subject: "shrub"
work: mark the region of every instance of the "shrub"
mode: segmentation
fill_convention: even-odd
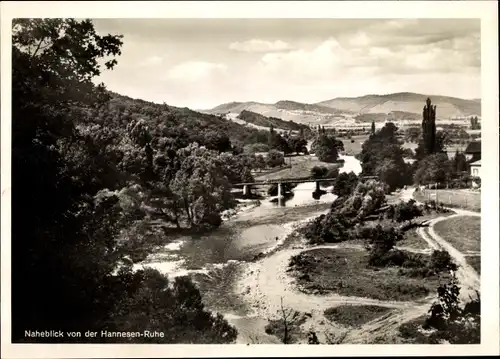
[[[316,179],[320,179],[326,177],[328,170],[325,166],[315,166],[311,169],[310,174],[311,172],[311,178]]]
[[[308,240],[310,244],[318,244],[326,242],[329,243],[341,242],[352,238],[350,230],[351,225],[347,219],[342,215],[330,213],[326,215],[321,215],[304,227],[303,232],[304,235]]]
[[[349,196],[353,192],[357,185],[359,180],[357,175],[353,172],[347,173],[344,172],[339,174],[336,178],[334,183],[334,187],[332,193],[340,197]]]
[[[410,221],[416,217],[422,216],[422,210],[415,204],[416,202],[412,199],[407,202],[401,202],[397,204],[394,208],[394,215],[393,219],[398,222]]]
[[[285,164],[284,157],[283,153],[280,152],[276,150],[270,150],[266,159],[266,162],[267,166],[272,167],[276,167],[280,166],[280,167]]]
[[[368,242],[367,248],[369,252],[369,266],[384,266],[384,262],[388,260],[387,256],[388,252],[392,250],[394,246],[397,241],[402,239],[402,234],[393,227],[389,228],[384,228],[380,225],[375,226],[377,227],[372,228],[366,232]]]
[[[431,256],[430,263],[431,268],[432,268],[439,272],[444,271],[450,270],[454,271],[457,269],[457,265],[453,261],[451,255],[445,250],[434,250]]]

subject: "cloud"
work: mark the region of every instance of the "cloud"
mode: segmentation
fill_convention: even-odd
[[[144,60],[139,64],[141,67],[154,66],[160,65],[163,61],[163,58],[158,56],[153,56],[149,57]]]
[[[259,69],[268,76],[284,79],[293,79],[297,81],[315,81],[319,82],[330,81],[353,74],[362,75],[407,74],[475,72],[479,73],[480,61],[480,40],[472,36],[448,39],[432,44],[410,44],[394,46],[370,46],[373,42],[369,34],[357,34],[352,37],[351,43],[341,42],[334,38],[328,39],[309,49],[302,49],[279,53],[267,53],[262,56],[258,65]]]
[[[268,41],[256,39],[246,41],[242,42],[234,42],[229,45],[229,49],[236,51],[251,53],[256,52],[271,52],[282,51],[291,49],[290,45],[285,42],[280,40],[272,41]]]
[[[342,45],[352,47],[375,46],[383,46],[388,47],[406,45],[429,45],[460,38],[480,35],[480,24],[479,20],[473,19],[462,19],[458,22],[454,19],[398,19],[396,20],[389,20],[378,23],[372,23],[350,32],[346,32],[338,34],[337,38]]]
[[[336,19],[332,20],[310,19],[278,22],[274,18],[255,22],[229,21],[172,20],[153,21],[147,20],[133,21],[134,27],[128,22],[116,21],[127,35],[118,66],[112,71],[104,73],[101,78],[112,90],[132,96],[176,105],[208,108],[224,102],[245,101],[275,102],[284,99],[306,102],[313,102],[340,96],[357,96],[371,93],[412,92],[449,95],[468,98],[480,97],[480,69],[481,57],[480,24],[479,20],[415,19],[380,20],[374,21]],[[248,28],[253,32],[249,38]]]
[[[220,63],[214,63],[202,61],[189,61],[187,62],[181,63],[175,66],[168,71],[166,77],[167,80],[175,80],[183,82],[206,81],[210,80],[215,75],[223,73],[227,70],[227,65]]]

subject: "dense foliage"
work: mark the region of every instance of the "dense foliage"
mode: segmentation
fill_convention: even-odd
[[[367,176],[377,176],[380,180],[388,185],[390,191],[404,186],[411,183],[411,170],[404,160],[404,152],[401,141],[397,137],[397,127],[392,123],[387,123],[384,127],[371,136],[362,146],[362,151],[359,157],[362,167],[362,175]]]
[[[187,278],[176,280],[170,288],[167,279],[154,270],[132,272],[123,251],[144,234],[138,222],[147,223],[145,207],[158,194],[166,198],[164,205],[174,217],[179,208],[185,208],[192,224],[217,224],[219,211],[231,204],[227,186],[231,177],[239,178],[243,172],[231,152],[219,153],[233,148],[221,131],[204,131],[206,148],[191,143],[193,138],[188,128],[210,123],[225,125],[214,117],[196,119],[196,113],[114,96],[92,83],[91,79],[101,73],[100,61],[110,57],[103,65],[112,70],[122,44],[121,36],[98,36],[90,20],[58,19],[18,19],[13,22],[12,71],[12,324],[12,341],[25,341],[25,330],[99,331],[104,330],[161,330],[165,335],[160,342],[230,343],[237,337],[235,331],[221,316],[213,316],[202,306],[199,292]],[[38,338],[42,341],[85,341],[91,338]],[[223,174],[215,174],[214,167],[226,167],[224,160],[234,166]],[[239,138],[254,134],[241,128]],[[186,115],[193,116],[192,121],[184,121]],[[201,195],[200,188],[212,191]],[[135,342],[151,340],[137,337]]]
[[[351,194],[356,187],[359,181],[358,176],[352,171],[348,173],[344,172],[339,174],[336,179],[333,188],[332,193],[340,197],[347,196]]]
[[[416,203],[412,198],[409,202],[402,201],[395,205],[391,205],[386,209],[385,214],[386,218],[390,219],[397,222],[403,222],[407,221],[411,222],[415,218],[423,215],[423,209],[416,205]]]
[[[342,141],[338,139],[334,136],[323,133],[319,133],[311,146],[311,152],[315,153],[318,159],[323,162],[336,162],[339,156],[339,152],[344,150],[344,145]]]
[[[481,125],[479,121],[477,116],[470,118],[470,129],[473,130],[477,130],[481,129]]]
[[[460,289],[455,274],[448,283],[439,286],[438,291],[438,300],[430,306],[429,315],[424,325],[424,329],[434,329],[430,339],[434,342],[446,341],[451,344],[479,344],[481,335],[481,315],[481,304],[479,292],[476,297],[462,306],[459,301]]]
[[[372,214],[382,207],[385,203],[385,193],[384,186],[380,183],[374,181],[366,183],[357,183],[352,192],[336,199],[332,204],[330,211],[325,215],[320,216],[311,222],[303,228],[303,233],[310,243],[337,242],[341,242],[351,239],[355,234],[354,228],[356,224],[361,222],[368,216]]]

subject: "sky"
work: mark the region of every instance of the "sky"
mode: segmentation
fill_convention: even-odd
[[[117,58],[119,64],[111,71],[104,71],[97,81],[105,83],[110,90],[132,97],[154,102],[195,109],[207,109],[232,101],[274,103],[280,100],[314,103],[338,97],[353,97],[371,94],[385,94],[397,92],[411,92],[467,98],[481,98],[480,20],[475,19],[204,19],[93,19],[98,34],[123,34],[122,55]]]

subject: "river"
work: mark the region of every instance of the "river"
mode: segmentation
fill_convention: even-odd
[[[293,190],[293,196],[279,206],[268,198],[261,201],[261,205],[243,211],[226,221],[216,230],[204,235],[192,236],[180,236],[167,245],[152,254],[143,262],[135,265],[136,268],[151,267],[156,269],[172,278],[177,276],[190,275],[197,283],[203,295],[205,304],[210,310],[221,312],[240,331],[239,342],[249,342],[248,331],[262,330],[262,335],[258,337],[259,343],[273,343],[276,338],[268,336],[263,332],[267,319],[249,316],[251,309],[233,293],[233,285],[238,278],[239,273],[259,254],[265,254],[276,249],[294,229],[298,224],[328,211],[330,203],[337,197],[328,191],[318,201],[311,196],[315,188],[315,182],[298,184]],[[346,161],[340,171],[361,173],[360,163],[352,156],[340,156]]]

